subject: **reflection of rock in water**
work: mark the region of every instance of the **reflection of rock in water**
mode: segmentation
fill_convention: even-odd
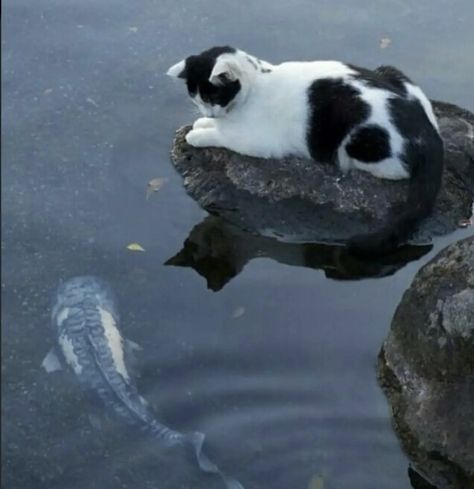
[[[183,177],[186,190],[203,208],[222,217],[241,228],[262,235],[308,242],[342,243],[354,235],[377,230],[386,224],[389,214],[406,200],[407,182],[396,182],[379,179],[360,171],[353,171],[344,176],[333,165],[321,164],[302,158],[266,159],[251,158],[220,148],[194,148],[186,144],[184,137],[189,128],[183,128],[177,133],[172,154],[173,164]],[[474,184],[474,140],[472,136],[474,124],[474,114],[454,106],[436,102],[434,106],[445,145],[445,168],[442,187],[433,216],[422,223],[415,240],[426,243],[432,236],[449,233],[456,229],[459,221],[470,217]]]
[[[219,290],[234,277],[239,274],[247,263],[254,258],[265,257],[286,264],[324,270],[327,277],[344,280],[353,280],[370,277],[380,277],[392,274],[408,262],[419,258],[430,250],[432,246],[408,246],[401,248],[391,255],[383,257],[375,261],[363,261],[352,256],[342,247],[326,245],[284,243],[271,238],[255,236],[244,232],[214,216],[210,216],[193,228],[181,251],[165,263],[165,264],[192,268],[207,280],[208,287],[215,291]]]
[[[417,472],[410,467],[408,469],[408,473],[409,479],[413,489],[438,489],[434,485],[430,483]]]
[[[415,468],[427,481],[439,488],[461,489],[474,488],[474,236],[449,246],[419,271],[412,284],[405,294],[395,314],[388,337],[379,356],[379,377],[392,408],[394,425],[403,445]],[[412,474],[415,488],[432,487],[422,484],[423,479]]]

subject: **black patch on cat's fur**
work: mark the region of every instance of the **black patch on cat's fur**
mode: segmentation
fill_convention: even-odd
[[[352,76],[353,79],[358,79],[364,82],[367,86],[375,88],[384,89],[392,92],[400,96],[404,97],[408,94],[404,82],[413,83],[406,75],[396,68],[391,66],[385,65],[379,67],[374,70],[371,70],[353,65],[348,64],[349,67],[357,72],[357,74]]]
[[[357,254],[364,256],[390,252],[402,242],[410,238],[419,222],[431,213],[437,197],[441,184],[444,157],[443,142],[440,136],[429,120],[420,102],[415,99],[396,97],[388,101],[388,109],[393,123],[406,141],[400,158],[410,173],[408,196],[406,203],[395,211],[386,227],[377,232],[366,235],[354,237],[349,244],[350,249]]]
[[[215,86],[208,81],[215,64],[217,57],[225,53],[236,53],[235,49],[229,46],[222,47],[215,47],[205,51],[198,55],[194,55],[187,58],[186,57],[184,75],[189,93],[192,97],[199,93],[203,101],[214,105],[227,106],[239,91],[241,87],[239,80],[234,81],[222,80],[223,84],[220,86]]]
[[[392,122],[398,131],[407,142],[401,155],[401,158],[410,169],[419,164],[418,157],[420,150],[427,153],[434,152],[442,154],[443,150],[443,144],[440,136],[429,120],[421,103],[416,99],[411,99],[393,98],[388,101],[388,106],[389,112]]]
[[[271,69],[267,68],[261,68],[261,73],[265,74],[267,73],[271,73],[272,71]]]
[[[347,154],[356,160],[367,163],[375,163],[391,156],[390,138],[387,130],[379,125],[371,124],[358,129],[351,137],[348,143],[345,147]]]
[[[385,80],[393,86],[398,88],[401,92],[406,93],[405,83],[413,84],[412,80],[401,71],[393,66],[387,65],[378,66],[374,71],[377,75]]]
[[[393,98],[388,100],[388,109],[392,122],[403,137],[409,140],[416,137],[424,139],[428,136],[436,135],[439,139],[437,132],[432,126],[421,103],[418,99],[411,99]]]
[[[312,83],[308,91],[308,96],[311,112],[307,134],[307,143],[311,156],[318,161],[329,162],[335,161],[337,151],[342,141],[355,126],[365,121],[370,114],[370,106],[360,98],[360,92],[340,79],[321,79]]]

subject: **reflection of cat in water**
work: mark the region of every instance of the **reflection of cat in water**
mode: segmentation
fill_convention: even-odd
[[[222,289],[229,281],[240,273],[248,262],[255,258],[264,257],[286,264],[324,270],[327,277],[344,280],[354,280],[369,277],[380,277],[390,275],[410,261],[418,259],[430,250],[432,246],[414,246],[400,248],[397,253],[375,260],[359,260],[348,252],[346,248],[328,245],[285,243],[274,239],[257,236],[244,232],[214,216],[209,216],[194,227],[185,241],[182,250],[165,263],[169,265],[193,268],[197,273],[206,279],[208,288],[215,291]]]
[[[215,291],[219,290],[234,277],[240,273],[249,259],[245,249],[240,246],[239,239],[229,239],[229,228],[222,224],[219,218],[211,216],[193,228],[190,234],[184,243],[182,250],[164,264],[169,265],[193,268],[197,273],[206,279],[208,288]]]
[[[410,183],[406,202],[382,229],[368,235],[354,237],[349,246],[358,251],[384,253],[391,251],[412,235],[419,221],[430,214],[440,187],[443,163],[443,145],[431,104],[420,88],[396,68],[385,66],[370,70],[336,61],[287,62],[273,65],[237,49],[226,46],[213,48],[176,63],[168,71],[168,75],[185,80],[192,101],[204,116],[195,121],[192,129],[186,136],[186,141],[194,147],[222,147],[250,156],[268,158],[280,158],[291,155],[311,158],[320,162],[337,164],[342,171],[355,169],[367,172],[379,178],[392,180],[409,179]]]

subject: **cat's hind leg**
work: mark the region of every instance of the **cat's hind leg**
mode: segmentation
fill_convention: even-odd
[[[347,153],[346,148],[342,145],[341,145],[337,153],[337,163],[339,168],[344,175],[348,173],[350,169],[354,167],[354,163],[352,159]]]

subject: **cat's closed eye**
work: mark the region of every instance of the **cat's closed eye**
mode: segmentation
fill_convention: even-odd
[[[207,103],[216,103],[219,99],[219,89],[217,88],[213,85],[209,83],[208,83],[204,86],[200,87],[200,94],[203,101]]]
[[[218,95],[216,94],[202,94],[201,96],[202,100],[206,103],[216,104],[218,100]]]

